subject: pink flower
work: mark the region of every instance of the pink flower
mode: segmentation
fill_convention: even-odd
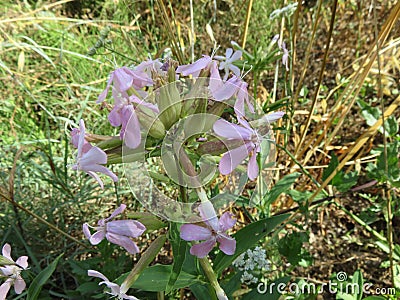
[[[204,240],[204,242],[193,245],[190,250],[191,254],[201,258],[205,257],[213,248],[218,241],[219,247],[221,251],[228,255],[233,255],[236,248],[236,240],[227,235],[226,231],[234,226],[236,219],[232,219],[232,215],[228,212],[224,213],[219,220],[213,207],[211,202],[203,202],[199,207],[200,215],[206,226],[206,227],[193,224],[185,224],[181,226],[180,231],[181,231],[180,236],[183,240],[190,241],[199,241]]]
[[[209,67],[212,61],[212,57],[205,55],[203,55],[203,57],[191,64],[179,66],[176,70],[176,73],[180,73],[184,76],[193,75],[193,77],[198,77],[201,71]]]
[[[25,288],[26,284],[24,280],[20,275],[21,271],[26,269],[28,266],[28,256],[20,256],[15,262],[15,265],[7,265],[0,268],[0,275],[7,278],[5,282],[0,286],[0,300],[5,300],[6,296],[10,289],[12,284],[14,286],[14,290],[16,294],[21,294]],[[2,255],[13,263],[15,261],[11,257],[11,247],[9,244],[5,244],[2,249]]]
[[[105,152],[99,148],[95,146],[88,147],[85,141],[85,125],[83,120],[80,120],[79,134],[79,138],[77,148],[78,148],[76,160],[76,164],[72,166],[72,170],[81,170],[85,172],[95,179],[100,184],[101,188],[104,188],[103,182],[100,178],[95,172],[99,172],[104,174],[110,177],[114,182],[118,181],[118,177],[109,169],[102,165],[107,163],[107,156]]]
[[[254,113],[254,108],[249,100],[249,96],[247,90],[248,84],[236,76],[232,76],[229,80],[225,81],[221,80],[217,65],[214,61],[211,67],[211,71],[209,87],[211,94],[216,101],[222,101],[230,99],[232,97],[236,96],[236,101],[234,107],[235,113],[240,117],[245,116],[245,111],[244,106],[246,102],[250,112]]]
[[[128,98],[127,91],[132,87],[136,89],[140,89],[146,86],[151,86],[153,83],[152,79],[145,73],[139,70],[138,71],[132,70],[125,66],[120,68],[119,68],[112,72],[106,86],[105,90],[100,94],[96,103],[100,103],[104,101],[108,93],[112,83],[114,87],[118,92],[122,94]]]
[[[243,143],[238,147],[230,150],[224,154],[219,163],[219,169],[222,175],[226,175],[230,174],[246,157],[250,156],[247,173],[250,180],[253,180],[258,177],[259,169],[256,158],[257,158],[257,154],[261,149],[260,145],[261,141],[257,132],[244,120],[241,121],[243,126],[227,122],[226,120],[220,119],[215,122],[213,128],[214,132],[219,136],[226,138],[229,140],[236,140]]]
[[[156,113],[159,113],[158,106],[146,102],[133,95],[129,97],[125,97],[117,92],[117,90],[113,88],[112,92],[115,101],[114,106],[108,117],[110,124],[115,127],[122,126],[120,133],[120,140],[125,139],[125,143],[127,147],[134,149],[140,145],[141,141],[141,136],[140,125],[136,110],[142,107],[146,107]]]
[[[110,242],[121,246],[127,250],[131,254],[135,254],[139,252],[139,249],[135,243],[130,239],[138,237],[143,234],[146,228],[143,224],[137,221],[133,220],[116,220],[110,221],[125,210],[126,206],[127,205],[121,204],[119,208],[118,208],[112,213],[110,217],[98,221],[98,226],[94,227],[89,226],[88,223],[83,223],[83,230],[85,237],[89,239],[90,243],[93,245],[97,245],[105,238]],[[90,232],[89,227],[94,229],[97,231],[92,235]]]
[[[109,288],[111,289],[111,292],[106,292],[114,297],[115,297],[119,300],[124,299],[135,300],[139,300],[136,297],[127,295],[126,294],[121,292],[121,287],[115,283],[109,281],[108,278],[101,273],[97,271],[93,270],[88,270],[88,276],[91,276],[99,278],[103,280],[99,284],[99,285],[104,284]]]

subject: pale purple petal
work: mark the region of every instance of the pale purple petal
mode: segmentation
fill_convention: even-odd
[[[118,177],[110,170],[104,166],[100,165],[90,165],[92,166],[88,166],[88,171],[87,173],[92,176],[92,175],[88,173],[91,172],[97,172],[102,173],[108,176],[115,182],[119,181],[118,180]]]
[[[0,300],[5,300],[8,293],[12,284],[12,280],[8,279],[0,286]]]
[[[140,99],[134,95],[132,95],[129,99],[132,103],[136,103],[138,104],[137,107],[140,108],[140,106],[143,106],[148,108],[154,112],[157,113],[159,113],[159,109],[158,109],[157,105],[151,103],[145,102],[146,101]]]
[[[99,96],[97,101],[95,102],[98,104],[104,101],[109,91],[109,89],[113,80],[114,74],[113,72],[110,76],[110,77],[107,82],[106,88],[103,91]]]
[[[85,169],[85,172],[97,181],[101,188],[102,189],[104,189],[104,185],[100,177],[95,173],[91,171],[86,171]]]
[[[254,180],[258,177],[259,169],[256,158],[257,158],[257,156],[256,152],[253,151],[251,156],[249,160],[247,172],[248,176],[250,180]]]
[[[198,209],[200,213],[202,220],[216,232],[220,230],[217,215],[215,210],[214,207],[210,201],[206,201],[208,202],[203,202],[199,205]]]
[[[231,123],[223,119],[219,119],[214,123],[213,128],[214,132],[219,136],[227,138],[227,139],[244,140],[244,141],[250,139],[253,132],[249,129],[239,125]]]
[[[210,69],[210,74],[209,87],[211,94],[212,94],[222,87],[223,86],[223,82],[220,76],[220,74],[217,67],[217,63],[214,61],[211,66]]]
[[[117,220],[115,221],[111,221],[106,224],[106,231],[117,235],[122,235],[135,238],[138,237],[143,234],[143,233],[146,229],[146,227],[141,223],[137,221],[133,220]]]
[[[200,258],[202,258],[206,256],[213,248],[215,246],[216,240],[215,238],[212,238],[202,243],[197,244],[193,245],[190,249],[190,254],[194,255]]]
[[[121,115],[120,113],[121,107],[115,106],[114,106],[110,113],[109,112],[108,119],[109,121],[112,126],[117,127],[121,125],[122,123]]]
[[[108,241],[114,244],[116,244],[123,247],[127,252],[131,254],[135,254],[139,252],[139,249],[135,243],[129,238],[128,237],[115,234],[111,233],[106,233],[106,237]]]
[[[229,64],[229,69],[232,71],[235,76],[240,77],[240,71],[239,67],[236,66],[232,64],[230,66]]]
[[[28,256],[22,256],[20,257],[16,260],[16,264],[22,268],[25,269],[28,267]]]
[[[126,209],[126,205],[125,204],[121,204],[118,208],[116,208],[112,214],[107,218],[103,221],[105,221],[104,223],[114,218],[122,213]]]
[[[249,154],[248,149],[247,151],[247,146],[246,144],[231,150],[225,153],[221,159],[219,163],[219,170],[222,175],[227,175],[231,173]]]
[[[104,238],[105,236],[105,232],[102,230],[96,232],[90,237],[89,241],[92,245],[96,245],[100,243]]]
[[[239,60],[242,56],[242,51],[238,50],[237,51],[236,50],[230,58],[230,61],[233,62]]]
[[[235,253],[236,247],[236,240],[233,238],[232,238],[225,234],[219,234],[217,238],[217,240],[219,243],[219,247],[221,251],[228,255],[232,255]]]
[[[226,100],[230,98],[237,92],[238,88],[238,78],[235,76],[233,76],[220,87],[214,90],[211,90],[211,93],[215,100],[219,101]]]
[[[231,48],[227,48],[226,51],[225,55],[227,60],[228,59],[231,57],[231,56],[233,52],[233,49]]]
[[[101,273],[97,271],[93,270],[88,270],[88,276],[96,277],[108,282],[109,282],[108,278]]]
[[[285,114],[285,112],[280,111],[276,111],[278,112],[275,112],[268,114],[263,117],[264,120],[268,122],[273,122],[278,120],[284,116]]]
[[[95,164],[103,164],[107,163],[107,156],[105,152],[101,149],[95,146],[94,146],[86,153],[80,158],[79,163],[80,166],[82,170],[84,170],[88,167]],[[90,170],[92,169],[87,169]]]
[[[26,283],[25,282],[22,278],[22,277],[18,276],[20,277],[15,279],[17,280],[14,281],[14,289],[16,294],[21,294],[25,288],[26,287]]]
[[[2,251],[2,255],[8,259],[12,261],[14,261],[11,257],[11,246],[7,243],[3,246]]]
[[[196,61],[192,64],[184,65],[180,66],[176,69],[176,73],[180,73],[184,76],[187,76],[191,74],[196,77],[198,76],[199,72],[207,67],[212,61],[211,57],[207,56],[203,56],[203,57]]]
[[[224,232],[231,228],[235,225],[236,221],[237,220],[231,217],[233,216],[230,212],[226,212],[220,217],[219,222],[220,226],[220,230]]]
[[[79,122],[79,128],[80,134],[79,132],[78,149],[78,158],[82,157],[83,153],[83,147],[85,140],[85,124],[83,120],[81,119]]]
[[[119,91],[126,91],[132,86],[133,82],[133,77],[130,71],[127,67],[121,67],[123,68],[119,68],[114,71],[114,84],[115,88]]]
[[[88,239],[90,239],[92,235],[91,236],[91,232],[90,232],[88,223],[84,223],[83,226],[83,230],[84,236]]]
[[[124,119],[126,120],[126,117],[130,114],[130,118],[125,127],[124,134],[124,139],[126,146],[132,149],[136,148],[140,145],[141,141],[140,123],[136,114],[133,110],[133,107],[130,105],[129,107],[125,107],[123,110]],[[128,115],[125,117],[125,114]]]
[[[183,224],[180,229],[180,236],[183,240],[190,241],[196,241],[207,240],[211,238],[212,234],[209,228],[207,228],[200,226],[192,224]]]

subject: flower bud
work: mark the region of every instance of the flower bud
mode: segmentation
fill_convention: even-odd
[[[159,109],[160,109],[160,114],[159,118],[164,125],[167,130],[179,119],[181,111],[181,103],[180,94],[176,85],[176,82],[172,82],[160,87],[158,90],[158,95],[156,96]],[[171,69],[167,72],[173,71],[175,70]]]
[[[154,112],[142,106],[139,106],[136,111],[140,124],[145,128],[143,129],[148,130],[149,135],[155,138],[160,139],[164,137],[165,135],[165,130],[166,132],[164,125],[156,115]]]

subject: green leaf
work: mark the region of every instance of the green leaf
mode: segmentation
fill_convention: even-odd
[[[37,275],[33,280],[29,287],[27,296],[27,300],[34,300],[38,299],[38,297],[44,284],[46,283],[55,270],[58,263],[58,262],[63,255],[64,254],[60,254],[55,260]]]
[[[364,282],[362,274],[360,270],[358,270],[353,274],[352,283],[356,285],[359,289],[358,293],[356,294],[357,300],[361,300],[362,298],[363,292],[363,288]]]
[[[212,295],[209,291],[213,289],[212,288],[210,284],[195,284],[190,287],[191,290],[197,300],[207,300],[214,299],[215,297],[215,293],[214,291]]]
[[[268,204],[272,203],[277,199],[279,195],[288,191],[292,185],[301,174],[302,173],[296,172],[293,173],[285,176],[277,183],[277,184],[273,186],[267,196],[267,202]]]
[[[166,294],[170,293],[174,288],[174,285],[177,280],[182,269],[183,264],[185,260],[186,253],[187,247],[187,242],[180,238],[180,232],[177,223],[171,223],[171,228],[169,232],[169,239],[172,246],[174,260],[172,269],[168,283],[166,289]]]
[[[279,240],[278,245],[278,250],[280,254],[286,257],[291,265],[295,266],[301,261],[302,257],[302,247],[304,242],[308,242],[308,235],[304,232],[294,232],[287,235],[283,238]]]
[[[241,254],[256,244],[260,240],[266,237],[275,227],[279,225],[291,215],[289,214],[283,214],[260,220],[256,222],[250,224],[240,230],[233,236],[236,240],[236,250],[234,255],[227,255],[221,252],[216,256],[214,263],[214,268],[215,272],[219,274],[226,268],[231,265],[234,260]]]
[[[363,299],[364,300],[386,300],[388,299],[382,296],[370,296]]]
[[[339,164],[337,156],[332,152],[331,157],[331,159],[327,168],[323,170],[322,181],[325,181],[333,172],[338,166]]]
[[[160,265],[158,264],[147,268],[143,271],[139,277],[131,287],[135,289],[140,289],[145,291],[156,292],[165,291],[170,278],[170,275],[172,271],[172,265]],[[199,278],[193,275],[187,273],[183,271],[181,271],[173,287],[177,289],[181,288],[188,287],[196,283],[203,283]]]

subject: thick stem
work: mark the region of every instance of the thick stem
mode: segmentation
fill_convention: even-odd
[[[205,258],[199,258],[200,265],[202,266],[203,270],[211,285],[214,289],[219,300],[228,300],[228,298],[225,293],[224,291],[219,284],[217,280],[217,278],[207,257],[203,257]]]

